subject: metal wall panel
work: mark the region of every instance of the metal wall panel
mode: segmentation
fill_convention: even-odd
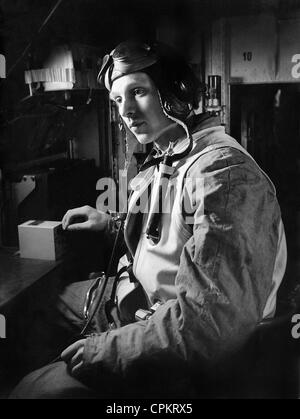
[[[275,80],[275,61],[277,45],[276,26],[276,21],[275,17],[266,15],[258,16],[246,16],[230,19],[230,81],[244,83],[267,83]]]

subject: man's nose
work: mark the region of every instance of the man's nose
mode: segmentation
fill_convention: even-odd
[[[119,112],[122,117],[127,117],[127,118],[134,114],[136,111],[136,106],[135,101],[131,98],[124,98],[123,102],[122,103],[119,108]]]

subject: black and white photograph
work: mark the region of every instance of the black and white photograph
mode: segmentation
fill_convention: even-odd
[[[196,412],[198,399],[300,399],[300,0],[0,0],[0,399],[99,399],[103,415],[188,415]]]

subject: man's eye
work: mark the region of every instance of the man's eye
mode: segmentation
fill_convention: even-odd
[[[143,95],[145,92],[146,91],[142,88],[138,88],[134,89],[134,94],[137,95]]]
[[[121,97],[117,97],[113,99],[116,104],[120,104],[122,102],[122,98]]]

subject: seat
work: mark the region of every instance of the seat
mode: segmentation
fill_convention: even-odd
[[[298,373],[299,354],[298,343],[291,335],[292,325],[291,321],[293,314],[297,312],[297,306],[289,302],[288,306],[279,310],[274,318],[266,319],[259,323],[256,329],[244,347],[225,361],[224,360],[209,373],[209,377],[202,377],[202,384],[198,392],[200,398],[217,398],[272,399],[277,398],[282,399],[299,398],[299,380]]]

